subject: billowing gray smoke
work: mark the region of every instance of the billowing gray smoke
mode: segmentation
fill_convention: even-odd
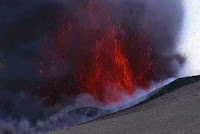
[[[178,1],[169,0],[165,1],[151,0],[127,0],[123,1],[119,0],[115,0],[116,5],[116,9],[114,11],[115,18],[114,22],[116,22],[126,26],[133,26],[138,28],[133,30],[131,34],[134,34],[135,31],[142,36],[150,34],[149,39],[152,43],[152,48],[153,52],[152,57],[156,62],[157,70],[154,74],[154,79],[160,79],[167,78],[175,76],[178,70],[184,61],[184,58],[177,54],[176,50],[177,44],[176,44],[178,33],[180,32],[182,23],[183,15],[183,11],[182,2],[178,0]],[[134,17],[129,17],[130,13],[136,14],[132,16]],[[139,39],[139,45],[142,45]],[[128,47],[131,48],[131,46]]]
[[[77,0],[54,1],[44,0],[2,0],[0,3],[0,88],[0,125],[5,124],[9,124],[4,127],[0,127],[0,131],[4,132],[6,127],[11,128],[10,131],[16,133],[21,131],[21,128],[17,122],[28,124],[27,129],[22,131],[27,131],[31,130],[33,132],[53,129],[57,129],[65,125],[74,125],[83,121],[78,121],[84,110],[87,111],[87,108],[74,113],[69,111],[83,106],[79,102],[75,102],[77,86],[74,82],[74,74],[76,67],[72,64],[77,62],[77,53],[86,57],[90,54],[86,49],[82,50],[84,43],[81,39],[82,34],[80,29],[86,25],[84,18],[74,13],[77,6],[81,11],[85,11],[90,0],[85,0],[81,1]],[[181,24],[183,16],[182,0],[167,0],[163,1],[157,0],[113,0],[113,8],[108,10],[110,11],[112,24],[117,27],[121,27],[127,33],[130,40],[134,37],[137,49],[146,49],[146,44],[142,43],[144,36],[151,44],[152,49],[151,56],[155,64],[154,71],[148,72],[147,81],[153,81],[157,82],[163,80],[176,76],[180,68],[184,62],[184,58],[176,52],[176,45],[177,37],[181,28]],[[56,69],[53,67],[54,72],[47,62],[44,66],[46,72],[44,78],[44,85],[38,85],[40,69],[40,63],[43,58],[44,48],[43,34],[50,31],[55,34],[59,26],[56,20],[62,19],[64,21],[68,22],[70,17],[74,22],[77,19],[82,21],[76,32],[74,32],[69,44],[71,58],[65,59],[63,64]],[[141,60],[132,50],[132,44],[128,42],[124,47],[129,49],[127,53],[131,68],[134,68],[137,63]],[[95,109],[89,111],[91,119],[98,116],[105,115],[107,111],[102,112]],[[59,86],[55,88],[62,88],[66,86],[69,90],[66,98],[61,89],[55,89],[54,84],[54,80],[59,81]],[[106,8],[108,0],[103,1],[99,0],[95,0],[99,6]],[[50,108],[45,107],[50,103],[56,107]],[[80,102],[85,100],[84,105],[88,103],[86,98],[82,100],[78,99]],[[41,86],[45,87],[43,91],[37,90]],[[42,98],[43,96],[51,94],[51,97]],[[100,27],[106,28],[102,21]],[[84,115],[82,119],[86,120]],[[73,124],[68,123],[74,121]],[[37,126],[34,130],[34,125]],[[54,77],[49,78],[50,75]]]

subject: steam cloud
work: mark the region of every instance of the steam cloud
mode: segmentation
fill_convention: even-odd
[[[52,108],[46,108],[43,100],[39,99],[40,95],[34,88],[39,79],[38,72],[38,64],[43,53],[41,50],[44,46],[42,38],[42,34],[47,31],[56,31],[58,24],[57,20],[61,19],[67,21],[71,15],[77,16],[73,14],[75,9],[79,6],[84,9],[88,4],[89,0],[81,1],[75,0],[57,1],[41,0],[43,1],[11,0],[3,0],[0,4],[0,39],[0,77],[1,81],[0,86],[0,134],[9,131],[12,133],[24,133],[22,132],[37,133],[62,128],[62,127],[75,125],[97,117],[111,113],[128,107],[138,103],[148,98],[154,90],[170,82],[176,77],[200,74],[198,57],[199,43],[198,37],[200,28],[200,19],[192,14],[197,14],[199,9],[197,6],[198,0],[194,0],[189,3],[178,0],[169,0],[165,1],[153,0],[115,0],[112,10],[112,24],[124,27],[134,27],[134,30],[130,29],[126,31],[131,37],[134,33],[138,39],[136,43],[139,47],[146,48],[145,44],[141,44],[140,36],[147,33],[147,39],[152,43],[152,56],[155,61],[156,71],[149,74],[148,80],[154,83],[148,91],[139,89],[135,91],[133,96],[122,95],[121,100],[115,104],[111,104],[107,107],[102,103],[96,100],[91,96],[87,94],[81,94],[74,99],[73,96],[59,95],[63,93],[58,93],[54,99],[62,100]],[[74,81],[71,74],[74,70],[71,59],[65,61],[55,72],[54,67],[45,66],[44,69],[49,70],[45,77],[45,81],[51,85],[51,80],[59,78],[63,83],[67,83],[72,91],[76,90],[73,84],[69,84]],[[84,52],[79,39],[76,35],[70,46],[74,52]],[[88,107],[96,107],[104,109],[115,106],[122,106],[111,110],[106,110],[92,109]],[[136,57],[130,62],[132,67],[136,64],[140,57]],[[106,7],[107,1],[103,2],[96,0],[101,6]],[[81,107],[86,107],[82,112],[76,109]],[[127,52],[130,57],[134,57],[133,52]],[[74,34],[80,35],[80,30]],[[165,82],[159,83],[160,78]],[[137,98],[145,95],[141,100]],[[131,45],[127,45],[126,48],[131,48]],[[183,12],[183,4],[186,6]],[[91,118],[87,117],[90,112]],[[130,102],[127,106],[123,104]],[[81,25],[85,25],[83,20]],[[138,99],[133,101],[133,97]],[[82,19],[80,15],[78,19]]]

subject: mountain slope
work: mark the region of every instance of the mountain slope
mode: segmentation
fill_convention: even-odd
[[[200,133],[200,84],[199,79],[200,81],[200,76],[193,77],[183,78],[177,80],[166,86],[159,92],[154,96],[145,102],[133,107],[119,112],[108,116],[103,117],[85,124],[84,124],[70,128],[66,128],[59,131],[51,132],[49,133],[56,134],[63,134],[67,133],[72,134],[113,134],[122,133],[126,134],[153,133],[172,133],[176,134],[181,133]]]

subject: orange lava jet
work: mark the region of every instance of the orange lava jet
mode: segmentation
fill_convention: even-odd
[[[120,48],[120,44],[119,42],[115,37],[115,33],[114,29],[100,41],[96,41],[96,48],[94,51],[93,56],[90,62],[85,66],[80,68],[79,73],[77,77],[78,81],[78,86],[81,93],[88,93],[92,95],[97,99],[106,103],[113,102],[117,101],[119,98],[121,93],[131,94],[133,92],[131,71],[128,65],[128,61],[123,54]]]
[[[113,5],[112,1],[107,5],[101,1],[97,5],[96,0],[91,0],[85,9],[78,8],[75,12],[75,15],[66,22],[61,20],[58,21],[56,31],[47,32],[45,39],[45,46],[44,50],[47,51],[42,62],[47,64],[49,66],[45,69],[40,69],[43,75],[50,69],[49,73],[55,74],[53,82],[48,83],[44,86],[42,86],[43,97],[51,99],[60,94],[72,94],[79,95],[77,94],[87,93],[93,96],[98,100],[107,104],[113,102],[117,102],[120,98],[122,93],[124,94],[131,95],[136,87],[143,87],[147,88],[149,83],[152,72],[153,61],[150,57],[151,53],[151,49],[149,43],[141,47],[136,43],[134,36],[132,36],[126,28],[124,29],[113,23],[111,10]],[[73,75],[66,75],[61,70],[66,69],[63,65],[67,61],[66,67],[69,63],[73,67],[73,71],[66,70],[67,73],[71,73]],[[63,77],[62,78],[56,77],[60,70]]]

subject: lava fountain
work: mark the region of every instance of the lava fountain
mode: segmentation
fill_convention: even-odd
[[[56,78],[53,80],[53,84],[49,83],[43,87],[42,92],[44,97],[56,101],[53,99],[56,95],[63,94],[69,95],[71,94],[76,95],[84,93],[87,93],[93,96],[98,100],[106,104],[118,101],[122,93],[129,95],[133,95],[134,88],[139,87],[148,88],[151,79],[152,81],[154,60],[151,56],[152,49],[150,40],[149,43],[144,35],[148,35],[144,33],[138,43],[137,34],[131,34],[131,31],[135,28],[122,25],[117,25],[112,23],[113,19],[112,17],[113,1],[108,2],[108,5],[102,2],[97,3],[95,0],[91,0],[86,7],[82,9],[78,8],[68,21],[63,21],[66,19],[59,19],[62,17],[56,17],[56,30],[45,32],[44,55],[40,69],[48,65],[47,75],[63,70],[61,66],[69,62],[73,68],[71,75],[64,75],[63,79]],[[70,87],[66,83],[73,83],[73,91],[69,89]],[[45,62],[47,65],[43,66]],[[61,82],[55,82],[57,81],[63,81]]]
[[[59,128],[63,126],[69,126],[76,125],[103,115],[105,115],[104,110],[108,108],[114,108],[107,114],[115,112],[134,105],[152,96],[152,91],[168,83],[170,78],[176,78],[180,70],[185,74],[186,71],[192,73],[187,68],[183,69],[185,60],[187,61],[186,65],[193,70],[196,75],[199,66],[192,66],[198,64],[197,60],[198,54],[196,53],[198,49],[192,50],[193,54],[189,54],[187,47],[191,48],[190,41],[198,47],[197,35],[190,39],[188,34],[185,36],[189,37],[181,43],[176,43],[184,13],[182,5],[182,0],[167,0],[163,1],[157,0],[93,0],[66,0],[52,1],[47,0],[41,1],[37,0],[30,2],[19,0],[11,1],[13,0],[5,0],[2,7],[3,11],[1,15],[3,21],[0,26],[0,58],[0,71],[1,87],[0,96],[3,96],[0,105],[0,120],[7,122],[8,119],[15,120],[13,125],[20,129],[22,125],[18,121],[22,119],[26,119],[36,131],[44,130],[45,131]],[[197,7],[188,10],[185,21],[189,20],[188,16],[192,16],[192,20],[199,17],[194,17],[189,14],[196,13],[198,8]],[[190,22],[183,27],[192,29],[195,33],[197,28],[192,27],[194,20],[188,28]],[[184,47],[183,57],[178,51]],[[186,28],[183,33],[178,36],[184,37]],[[194,6],[198,0],[193,0]],[[21,129],[15,131],[20,133]],[[189,38],[189,42],[185,41]],[[93,111],[97,111],[96,115]],[[10,106],[7,105],[9,101]]]
[[[77,76],[78,82],[79,92],[82,93],[88,93],[92,95],[97,99],[106,103],[110,102],[111,101],[117,101],[119,96],[121,92],[125,92],[127,94],[131,94],[133,93],[132,78],[132,73],[130,69],[129,64],[127,59],[123,54],[121,50],[119,41],[115,38],[115,33],[114,29],[100,41],[97,40],[96,45],[96,47],[92,55],[91,61],[88,61],[88,63],[84,64],[85,66],[80,68],[80,69]]]

